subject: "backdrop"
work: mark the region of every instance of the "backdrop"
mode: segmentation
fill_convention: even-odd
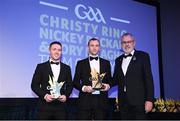
[[[150,54],[153,75],[155,88],[155,96],[160,98],[159,72],[159,68],[157,38],[157,27],[156,8],[157,7],[129,0],[92,0],[88,1],[80,0],[27,0],[29,1],[21,0],[1,0],[0,3],[0,97],[35,97],[36,95],[32,92],[30,87],[33,74],[37,64],[48,60],[49,57],[48,48],[49,43],[53,41],[60,41],[63,46],[63,55],[61,61],[71,66],[73,77],[77,60],[87,57],[87,41],[92,37],[96,37],[100,39],[101,45],[101,49],[100,56],[111,61],[112,75],[114,68],[115,58],[122,54],[119,41],[121,35],[125,32],[130,32],[134,34],[136,41],[136,49],[145,51]],[[113,87],[109,92],[109,97],[117,97],[117,87]],[[74,89],[72,93],[71,97],[78,97],[78,91]]]

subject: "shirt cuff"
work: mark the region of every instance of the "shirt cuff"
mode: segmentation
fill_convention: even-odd
[[[82,89],[83,93],[84,91],[85,93],[84,88],[87,86],[83,86]]]

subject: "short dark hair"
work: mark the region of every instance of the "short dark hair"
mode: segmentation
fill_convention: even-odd
[[[96,38],[91,38],[90,40],[89,38],[88,45],[89,47],[90,42],[93,41],[98,41],[98,42],[100,46],[100,40]]]
[[[49,47],[50,49],[53,44],[57,44],[61,46],[62,48],[62,44],[58,41],[55,41],[51,42]]]

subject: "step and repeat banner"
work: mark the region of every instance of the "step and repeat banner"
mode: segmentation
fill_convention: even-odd
[[[29,1],[21,0],[1,0],[0,3],[0,97],[6,98],[7,97],[37,97],[32,91],[30,86],[33,74],[37,64],[49,60],[49,55],[48,48],[50,43],[53,41],[61,41],[63,48],[63,53],[61,61],[71,66],[72,74],[74,76],[75,67],[78,60],[82,59],[87,57],[87,41],[94,36],[100,39],[101,47],[100,56],[111,61],[112,75],[114,70],[115,58],[122,54],[122,51],[120,47],[120,36],[125,32],[130,32],[134,34],[136,41],[136,49],[148,52],[150,55],[155,87],[155,96],[160,97],[159,71],[157,29],[156,7],[131,0],[76,0],[27,0]],[[109,92],[109,97],[117,97],[117,87],[113,87]],[[78,97],[78,91],[74,89],[70,97]]]

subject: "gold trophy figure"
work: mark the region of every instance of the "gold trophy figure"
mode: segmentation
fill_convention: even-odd
[[[97,69],[91,69],[91,78],[90,76],[89,80],[92,81],[92,88],[95,90],[99,90],[103,88],[102,81],[106,73],[99,74],[96,70]]]

